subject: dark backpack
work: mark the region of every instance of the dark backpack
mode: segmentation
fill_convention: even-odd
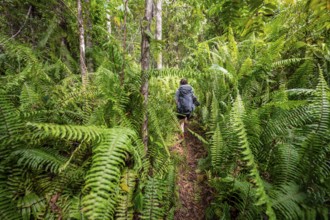
[[[179,88],[179,92],[178,103],[179,101],[178,108],[178,113],[185,114],[189,114],[192,112],[193,108],[193,102],[192,87],[188,85],[184,85],[186,86],[182,86]]]

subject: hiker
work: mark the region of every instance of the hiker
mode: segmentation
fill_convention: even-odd
[[[194,94],[193,89],[188,83],[187,79],[181,79],[180,82],[180,86],[176,92],[175,97],[176,104],[177,106],[178,118],[181,119],[185,119],[180,121],[180,125],[183,133],[184,131],[184,122],[191,117],[191,115],[196,106],[200,105],[199,104],[195,95]]]

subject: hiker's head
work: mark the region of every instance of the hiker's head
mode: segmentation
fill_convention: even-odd
[[[184,78],[180,80],[180,85],[184,85],[188,84],[188,83],[187,79],[184,79]]]

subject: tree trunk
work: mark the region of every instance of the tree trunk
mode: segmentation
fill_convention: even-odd
[[[106,22],[107,20],[106,24],[108,35],[108,39],[110,39],[111,31],[111,18],[109,6],[110,4],[110,0],[107,0],[106,13]]]
[[[124,15],[123,32],[123,58],[122,69],[120,75],[120,82],[122,86],[124,84],[125,72],[125,67],[126,51],[126,47],[127,29],[127,14],[128,4],[128,0],[123,0],[124,8]]]
[[[88,9],[89,7],[87,7],[85,15],[86,15],[87,26],[86,31],[86,47],[89,51],[93,47],[92,34],[91,34],[93,26],[92,25],[91,14],[89,10]],[[87,70],[89,73],[94,72],[94,65],[92,57],[88,54],[87,55],[86,61],[87,63]],[[85,1],[88,6],[90,6],[90,0],[85,0]]]
[[[80,68],[82,79],[82,83],[84,88],[85,87],[87,83],[87,71],[85,59],[85,46],[84,33],[83,18],[82,11],[82,7],[81,0],[77,0],[78,8],[78,17],[79,35],[79,39],[80,57]]]
[[[142,78],[141,93],[144,99],[143,101],[144,117],[142,128],[142,137],[146,152],[148,149],[148,115],[147,111],[148,101],[148,75],[147,71],[149,70],[150,56],[150,38],[149,36],[150,32],[150,28],[152,17],[152,11],[153,1],[151,0],[145,0],[145,15],[142,22],[142,27],[141,31],[142,31],[141,54],[141,60]]]
[[[162,1],[164,0],[158,0],[156,4],[156,30],[155,37],[157,41],[161,41],[162,39]],[[160,50],[157,55],[157,68],[158,70],[162,69],[162,51]]]

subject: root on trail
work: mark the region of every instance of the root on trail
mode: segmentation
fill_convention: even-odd
[[[171,149],[173,153],[177,153],[182,159],[180,164],[178,168],[177,181],[177,185],[179,193],[179,199],[175,213],[174,219],[179,220],[184,220],[186,219],[193,220],[205,219],[205,210],[210,200],[209,192],[209,188],[207,184],[207,180],[205,174],[202,174],[198,169],[198,159],[206,157],[206,152],[201,142],[187,130],[188,127],[194,131],[199,128],[193,128],[193,124],[190,124],[185,126],[184,140],[180,144],[175,146]]]

